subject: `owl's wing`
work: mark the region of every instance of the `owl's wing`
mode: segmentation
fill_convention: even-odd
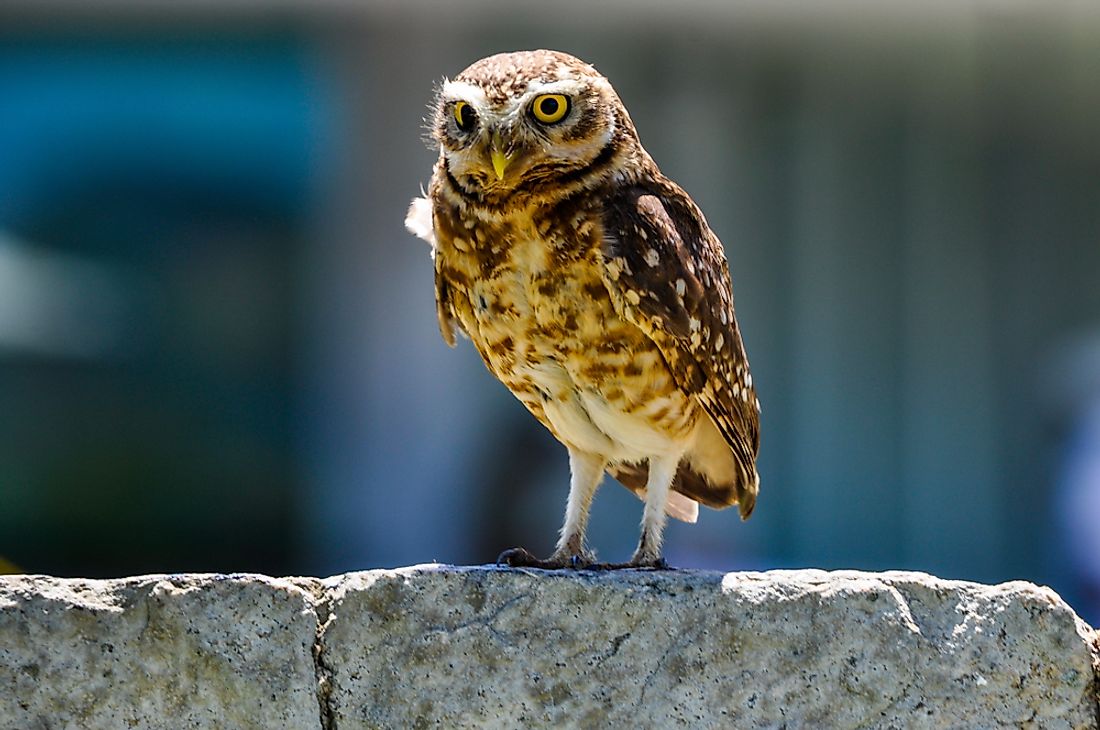
[[[648,187],[627,187],[605,201],[602,277],[619,314],[639,327],[657,346],[679,387],[698,401],[732,451],[741,473],[739,507],[744,518],[753,507],[758,483],[755,461],[759,448],[758,403],[735,316],[729,270],[720,242],[707,225],[701,212],[682,189],[667,180]]]
[[[437,315],[441,334],[445,342],[453,348],[456,343],[455,331],[461,331],[459,320],[455,315],[450,287],[441,275],[440,261],[436,254],[437,241],[434,227],[432,201],[426,197],[413,198],[405,220],[407,230],[430,244],[432,258],[434,262]]]
[[[453,348],[456,344],[456,332],[461,332],[465,337],[466,333],[462,328],[461,321],[455,312],[453,297],[453,293],[450,286],[442,275],[440,260],[435,258],[435,284],[437,317],[441,335],[447,345]]]

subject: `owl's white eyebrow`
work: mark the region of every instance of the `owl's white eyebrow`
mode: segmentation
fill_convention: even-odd
[[[562,93],[571,95],[580,90],[583,86],[575,80],[569,79],[548,82],[532,81],[528,86],[527,95],[535,94]]]
[[[442,86],[441,94],[444,98],[452,100],[461,100],[472,104],[476,107],[483,107],[487,105],[487,99],[484,91],[480,86],[463,81],[446,81]]]

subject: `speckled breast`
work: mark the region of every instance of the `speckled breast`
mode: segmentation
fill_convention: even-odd
[[[636,460],[663,451],[687,435],[698,416],[696,405],[678,389],[655,344],[636,327],[618,316],[600,276],[598,237],[588,237],[588,245],[567,249],[552,237],[539,236],[538,226],[512,223],[506,231],[480,236],[482,244],[441,247],[443,273],[456,294],[456,313],[491,371],[562,441],[585,450],[604,454],[614,460]]]

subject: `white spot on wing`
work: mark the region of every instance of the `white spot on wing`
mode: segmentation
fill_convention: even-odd
[[[650,248],[646,251],[645,258],[645,262],[651,267],[655,267],[659,265],[660,259],[658,251],[654,248]]]

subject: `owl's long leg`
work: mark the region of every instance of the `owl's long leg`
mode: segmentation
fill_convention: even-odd
[[[580,556],[591,564],[592,556],[585,550],[585,536],[591,504],[597,489],[602,479],[607,462],[603,457],[569,448],[569,458],[571,477],[565,517],[556,548],[551,560],[563,557],[571,560],[573,556]]]
[[[645,500],[639,545],[627,566],[634,567],[667,567],[661,555],[664,526],[666,522],[666,506],[671,486],[676,476],[681,454],[669,456],[654,457],[649,460]]]
[[[604,473],[607,462],[603,457],[570,448],[569,453],[571,476],[565,518],[554,553],[547,560],[540,560],[523,548],[514,548],[506,551],[499,556],[497,562],[516,567],[520,566],[545,568],[586,567],[594,563],[594,555],[585,548],[585,535],[591,503]]]

